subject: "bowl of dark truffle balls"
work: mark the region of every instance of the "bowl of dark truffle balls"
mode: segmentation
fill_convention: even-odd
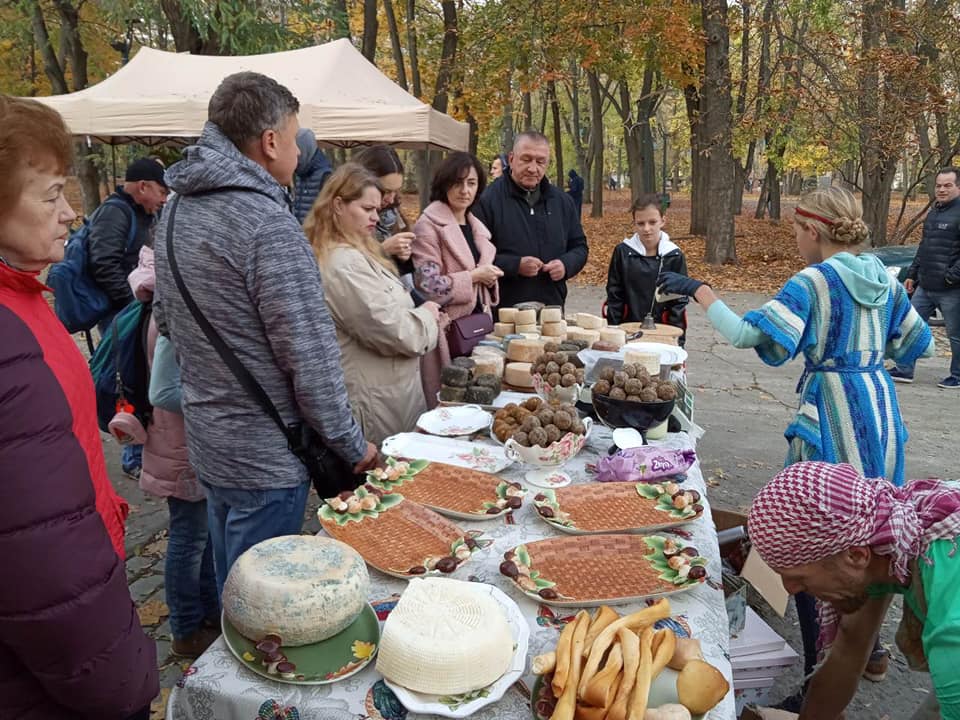
[[[592,403],[598,418],[606,425],[612,428],[632,428],[642,433],[668,419],[674,408],[677,392],[674,383],[649,374],[643,365],[627,363],[618,370],[609,366],[602,370],[599,378],[592,388]]]

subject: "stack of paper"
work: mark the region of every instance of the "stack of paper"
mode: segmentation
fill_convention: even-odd
[[[765,705],[767,694],[778,676],[797,659],[798,655],[785,641],[749,607],[746,610],[746,622],[743,630],[738,636],[730,638],[729,651],[733,674],[733,679],[738,716],[746,703]]]

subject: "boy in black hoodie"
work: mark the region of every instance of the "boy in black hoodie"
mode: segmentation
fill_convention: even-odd
[[[664,223],[659,194],[644,194],[632,204],[631,211],[636,232],[617,246],[612,255],[608,271],[606,316],[610,326],[628,322],[641,322],[649,312],[656,322],[675,326],[685,330],[687,297],[663,303],[656,302],[655,295],[658,277],[664,270],[687,275],[686,261],[682,252],[662,229]],[[681,346],[685,340],[684,335],[678,340]]]

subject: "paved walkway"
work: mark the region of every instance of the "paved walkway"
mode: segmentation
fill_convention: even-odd
[[[781,465],[786,447],[782,435],[797,403],[794,389],[800,370],[796,363],[775,369],[763,365],[753,352],[735,350],[715,334],[696,305],[689,310],[689,377],[696,394],[696,419],[707,431],[698,448],[705,476],[712,479],[711,501],[723,507],[747,509],[756,491]],[[127,533],[127,572],[132,596],[141,609],[141,616],[150,635],[156,638],[164,693],[155,704],[155,717],[160,719],[166,695],[188,663],[170,655],[170,631],[163,602],[163,561],[166,547],[167,503],[145,495],[120,470],[116,443],[106,438],[105,449],[109,468],[117,490],[132,504]],[[914,385],[898,387],[903,414],[911,433],[907,457],[907,477],[956,476],[954,444],[947,434],[957,426],[959,393],[937,389],[936,382],[947,374],[948,359],[942,356],[920,363]],[[848,720],[876,720],[880,718],[907,718],[930,688],[929,677],[908,671],[901,657],[895,652],[888,679],[879,685],[864,681],[846,716]],[[567,310],[599,313],[605,295],[601,287],[571,287]],[[785,619],[762,613],[798,652],[802,649],[792,607]],[[791,668],[775,686],[772,697],[777,700],[799,686],[800,668]],[[760,304],[766,297],[747,293],[727,294],[728,304],[740,312]],[[884,628],[882,639],[891,648],[899,610],[896,606]],[[313,508],[307,508],[307,528],[317,529]]]

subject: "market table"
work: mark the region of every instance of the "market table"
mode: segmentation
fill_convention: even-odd
[[[327,685],[295,685],[268,680],[248,670],[235,659],[221,636],[187,671],[171,692],[166,713],[167,720],[248,720],[298,717],[302,720],[355,720],[359,717],[374,720],[401,720],[405,718],[382,714],[373,701],[372,687],[381,679],[374,662],[351,677]],[[498,570],[503,553],[516,545],[562,534],[538,517],[531,498],[537,489],[531,489],[522,507],[510,517],[481,522],[455,521],[463,530],[478,530],[494,541],[451,575],[462,580],[476,580],[496,585],[516,601],[531,627],[527,674],[498,701],[471,715],[477,720],[532,720],[528,693],[535,678],[529,671],[529,657],[554,649],[560,631],[555,618],[573,615],[576,609],[542,606],[518,591]],[[700,639],[706,659],[723,672],[732,688],[732,672],[728,657],[728,621],[722,592],[719,550],[699,460],[688,472],[684,487],[700,490],[706,510],[701,518],[681,528],[692,536],[690,540],[708,560],[708,582],[670,597],[673,614],[689,627],[693,636]],[[586,448],[563,468],[576,484],[594,481],[586,468],[607,452],[612,443],[610,429],[595,425]],[[407,582],[370,569],[371,599],[381,618],[404,589]],[[707,720],[733,720],[735,716],[733,690],[706,716]],[[696,442],[684,432],[650,443],[674,449],[692,449]],[[523,481],[524,466],[515,463],[499,475],[508,480]],[[622,615],[641,608],[640,603],[615,606]]]

